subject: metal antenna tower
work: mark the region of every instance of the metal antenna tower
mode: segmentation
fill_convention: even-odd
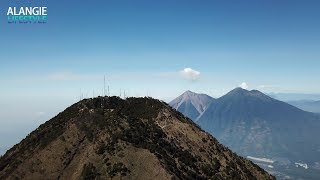
[[[105,96],[106,95],[105,90],[106,89],[105,86],[105,74],[104,77],[104,83],[103,96]]]

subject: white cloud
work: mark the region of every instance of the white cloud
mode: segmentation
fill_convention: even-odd
[[[265,157],[261,158],[249,156],[247,156],[248,159],[252,159],[252,160],[264,162],[268,163],[272,163],[271,164],[275,162],[276,161],[274,161],[270,159],[264,158]]]
[[[246,82],[242,82],[239,86],[240,87],[243,89],[248,89],[249,86],[248,85]]]
[[[183,78],[188,80],[191,81],[195,81],[199,79],[200,77],[200,72],[192,69],[193,68],[184,68],[183,70],[179,72],[182,78],[183,76]]]

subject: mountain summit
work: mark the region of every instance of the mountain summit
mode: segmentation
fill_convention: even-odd
[[[272,99],[272,98],[257,90],[252,90],[250,91],[239,87],[237,88],[236,88],[227,93],[224,97],[223,95],[222,98],[242,99],[254,98],[257,99],[264,101],[271,101]]]
[[[150,98],[128,98],[124,100],[117,97],[100,97],[92,99],[85,99],[71,106],[39,127],[7,152],[0,160],[0,179],[132,179],[275,179],[253,163],[233,153],[210,135],[203,131],[190,120],[186,118],[180,113],[169,107],[166,103]]]
[[[207,108],[211,103],[215,101],[215,99],[205,94],[198,94],[188,90],[178,97],[170,102],[169,105],[180,112],[181,112],[185,115],[191,119],[196,120]]]

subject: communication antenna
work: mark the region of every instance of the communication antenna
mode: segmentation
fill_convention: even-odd
[[[106,95],[105,90],[106,89],[105,86],[105,74],[104,77],[104,83],[103,96],[105,96]]]
[[[81,88],[80,89],[80,101],[84,99],[84,95]]]
[[[110,96],[109,85],[108,85],[107,89],[108,87],[108,93],[107,91],[108,95],[109,96]]]

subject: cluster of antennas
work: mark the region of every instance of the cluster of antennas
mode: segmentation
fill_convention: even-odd
[[[100,90],[100,93],[97,93],[98,96],[110,96],[110,89],[109,85],[106,84],[106,76],[104,75],[103,81],[103,85],[102,94],[100,94],[101,92]],[[89,91],[88,91],[84,94],[81,89],[80,87],[80,95],[79,97],[80,101],[86,98],[90,98]],[[125,90],[120,89],[119,93],[119,97],[123,98],[123,99],[127,98],[127,95]],[[96,94],[95,90],[93,88],[92,93],[92,98],[96,97]]]

